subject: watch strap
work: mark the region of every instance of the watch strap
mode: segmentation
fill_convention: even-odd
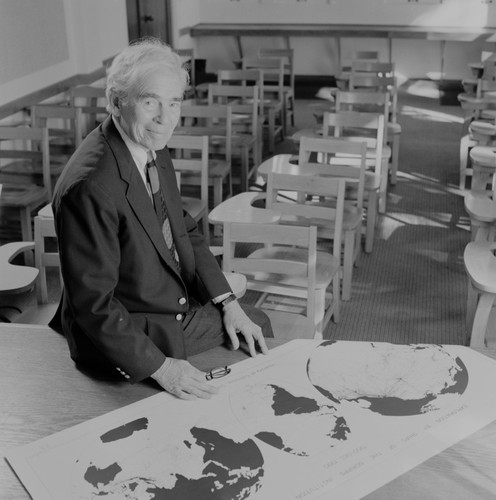
[[[232,293],[222,300],[217,304],[220,308],[224,308],[225,306],[231,302],[236,301],[237,299],[236,295],[233,293]]]

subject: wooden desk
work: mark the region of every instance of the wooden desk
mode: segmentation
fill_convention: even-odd
[[[389,60],[392,61],[392,39],[419,39],[437,41],[441,41],[443,50],[445,41],[464,41],[473,42],[494,35],[496,28],[483,28],[459,26],[457,27],[437,26],[389,25],[339,24],[300,24],[236,23],[200,23],[182,30],[182,34],[188,33],[192,37],[215,36],[230,36],[236,39],[240,58],[244,57],[241,42],[241,36],[269,36],[285,38],[287,46],[289,47],[289,37],[331,37],[336,38],[338,58],[338,67],[341,67],[340,52],[340,38],[382,38],[388,40]],[[441,55],[441,62],[445,55]]]
[[[120,379],[100,379],[92,378],[76,369],[70,357],[65,339],[46,326],[0,324],[0,450],[2,457],[9,449],[17,447],[155,394],[160,390],[157,385],[146,383],[132,385]],[[480,500],[493,499],[496,491],[496,421],[471,436],[367,496],[367,500],[408,499],[437,499],[464,500],[476,498]],[[206,370],[215,366],[234,363],[246,357],[242,351],[232,352],[225,348],[217,348],[206,353],[193,357],[190,361],[199,368]],[[0,500],[25,500],[30,498],[6,462],[2,460],[0,467]],[[496,350],[481,349],[480,351],[496,359]],[[282,342],[268,339],[269,347],[275,347]],[[490,492],[480,487],[489,483],[494,487]]]
[[[222,224],[226,222],[257,223],[260,224],[275,223],[279,221],[280,217],[280,213],[274,210],[270,210],[263,208],[258,208],[252,204],[262,198],[262,194],[257,192],[245,192],[234,196],[224,201],[213,209],[209,214],[208,219],[211,224]]]

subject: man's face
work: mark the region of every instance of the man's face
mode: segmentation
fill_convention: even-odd
[[[138,83],[131,92],[126,103],[120,102],[117,116],[120,124],[130,139],[147,150],[158,150],[163,149],[169,140],[179,120],[183,89],[182,84],[179,77],[159,67],[148,76]]]

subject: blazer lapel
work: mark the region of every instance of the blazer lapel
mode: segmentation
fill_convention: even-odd
[[[114,124],[111,117],[108,117],[103,125],[103,132],[114,154],[121,179],[126,185],[126,197],[131,208],[155,247],[161,256],[174,272],[178,273],[177,267],[167,246],[160,227],[157,223],[155,211],[151,200],[133,159],[131,155]]]

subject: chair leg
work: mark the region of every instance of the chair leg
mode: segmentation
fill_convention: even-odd
[[[222,179],[216,177],[213,181],[213,201],[214,207],[218,206],[222,202],[223,192]],[[219,238],[222,234],[222,228],[220,224],[214,224],[214,236]]]
[[[324,317],[325,313],[325,289],[321,289],[316,293],[315,302],[315,308],[313,316],[313,320],[315,327],[315,334],[314,338],[318,340],[322,340],[323,338]]]
[[[389,167],[388,160],[383,160],[382,164],[381,173],[380,185],[379,190],[379,201],[378,209],[381,214],[386,212],[387,197],[388,177],[388,171]]]
[[[476,142],[470,138],[468,134],[461,138],[460,143],[460,148],[459,152],[460,162],[459,185],[460,189],[466,189],[466,179],[467,175],[471,175],[471,168],[468,167],[469,155],[469,151],[472,147],[476,145]]]
[[[399,161],[399,150],[400,134],[394,134],[392,138],[391,147],[392,151],[391,172],[390,178],[390,182],[393,186],[397,184],[397,176]]]
[[[241,151],[241,178],[240,180],[241,184],[240,188],[241,192],[248,192],[248,181],[250,162],[250,156],[248,147],[243,147]]]
[[[371,253],[373,249],[373,242],[374,238],[377,215],[378,194],[376,190],[368,192],[367,216],[366,227],[365,250],[366,253]]]
[[[22,240],[25,241],[33,241],[32,222],[31,210],[30,207],[25,207],[19,210],[21,228]],[[26,265],[30,266],[34,266],[34,259],[33,252],[29,251],[26,252],[24,257]]]
[[[477,291],[470,280],[468,280],[467,295],[467,302],[466,321],[466,325],[467,331],[471,331],[475,314],[478,299],[478,295]]]
[[[333,322],[337,324],[340,320],[340,276],[338,272],[332,282],[332,297],[331,299],[335,304],[333,315]]]
[[[351,296],[352,277],[354,260],[354,254],[355,232],[347,231],[344,236],[343,274],[342,285],[342,295],[341,293],[342,300],[346,301],[350,300]]]
[[[480,295],[475,313],[470,340],[470,347],[484,347],[485,343],[485,335],[489,317],[496,295],[492,293],[484,293],[483,291]]]

